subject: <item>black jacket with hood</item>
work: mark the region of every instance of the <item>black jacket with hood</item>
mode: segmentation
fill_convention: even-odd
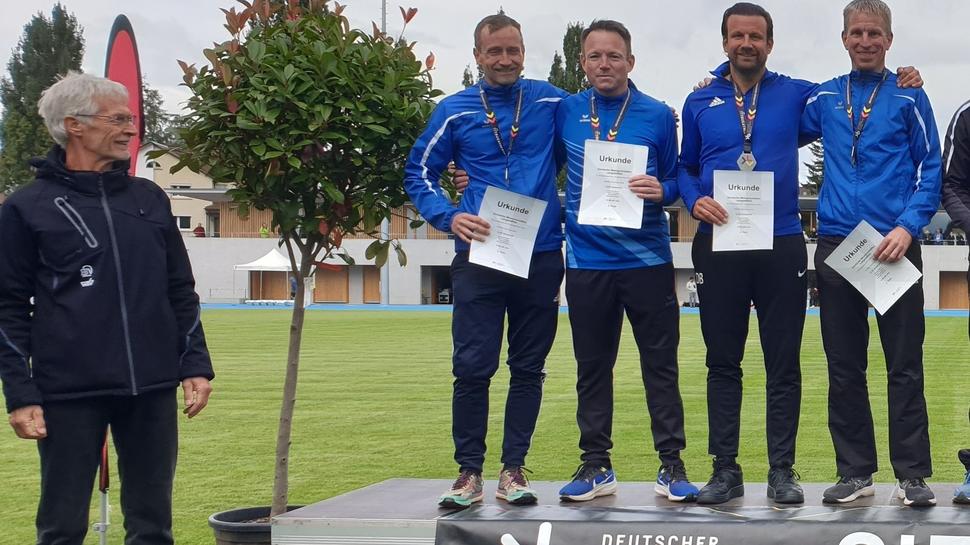
[[[45,159],[35,159],[36,180],[13,193],[0,208],[0,375],[8,412],[21,407],[52,401],[106,395],[130,396],[177,386],[184,377],[214,377],[200,318],[200,309],[188,256],[165,192],[149,180],[128,176],[129,161],[117,162],[106,173],[69,171],[64,164],[64,150],[56,145]]]

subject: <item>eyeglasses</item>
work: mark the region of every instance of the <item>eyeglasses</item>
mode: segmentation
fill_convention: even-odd
[[[74,117],[93,117],[102,119],[112,125],[118,126],[137,125],[138,118],[136,115],[122,114],[113,115],[87,114],[74,114]]]

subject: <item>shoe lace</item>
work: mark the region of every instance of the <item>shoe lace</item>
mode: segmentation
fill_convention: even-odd
[[[522,466],[519,466],[506,469],[511,484],[518,486],[527,487],[528,483],[527,477],[525,476],[524,472],[532,473],[532,471]]]
[[[459,475],[452,487],[453,490],[461,489],[468,485],[469,481],[470,481],[478,474],[473,471],[469,470],[462,470]]]
[[[594,464],[583,462],[585,463],[580,464],[570,479],[572,480],[590,481],[600,470],[601,466]]]
[[[670,477],[671,481],[689,481],[685,466],[681,464],[671,465],[661,466],[660,471],[667,473]]]
[[[920,488],[926,488],[927,486],[923,478],[912,478],[908,479],[904,479],[900,481],[900,487],[904,489],[913,487]]]
[[[867,479],[863,477],[856,477],[840,476],[836,484],[849,484],[857,487],[857,488],[861,486]]]
[[[801,481],[801,476],[794,468],[788,467],[786,468],[777,468],[773,470],[777,472],[785,477],[790,477],[794,481]]]

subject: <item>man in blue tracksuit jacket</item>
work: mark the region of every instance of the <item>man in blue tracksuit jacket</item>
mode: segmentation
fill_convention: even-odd
[[[474,52],[485,77],[478,84],[442,100],[412,150],[405,168],[405,186],[420,214],[438,229],[456,235],[456,253],[451,270],[454,293],[453,330],[453,434],[459,477],[438,503],[445,508],[463,508],[481,500],[490,379],[498,369],[505,314],[509,320],[507,361],[511,376],[505,412],[502,463],[497,496],[513,504],[535,503],[536,495],[522,471],[540,408],[545,359],[555,337],[558,315],[558,296],[563,274],[560,208],[555,181],[557,167],[553,151],[555,109],[566,93],[548,83],[520,78],[525,53],[519,23],[503,14],[486,17],[476,27]],[[470,240],[485,240],[490,226],[476,215],[487,186],[491,185],[543,200],[548,203],[538,232],[528,280],[467,262]],[[469,183],[458,206],[452,204],[437,182],[450,160],[468,173]]]
[[[698,489],[689,483],[679,452],[685,447],[683,408],[678,383],[679,309],[677,303],[668,227],[662,206],[678,199],[676,179],[677,156],[676,123],[669,107],[639,91],[627,77],[634,64],[629,31],[617,21],[594,21],[582,34],[582,64],[592,88],[563,100],[556,115],[557,147],[567,158],[566,213],[567,268],[566,288],[577,368],[578,420],[582,463],[571,481],[560,492],[562,500],[583,501],[614,493],[617,484],[610,460],[613,408],[613,375],[625,310],[639,348],[642,377],[646,392],[655,449],[660,452],[661,466],[655,491],[677,502],[695,498]],[[590,139],[648,147],[647,171],[631,178],[629,189],[644,201],[642,224],[636,229],[579,224],[579,211],[582,194],[585,144]]]
[[[802,130],[808,138],[823,137],[825,146],[824,181],[818,203],[819,239],[815,256],[821,312],[821,326],[829,373],[829,426],[835,448],[839,483],[825,491],[825,502],[846,502],[874,493],[871,477],[878,467],[866,378],[868,334],[868,301],[849,283],[823,262],[863,219],[886,237],[873,253],[876,260],[893,263],[905,257],[921,270],[920,246],[913,243],[939,208],[941,182],[941,157],[939,137],[928,98],[921,89],[896,89],[896,77],[885,69],[885,56],[892,42],[890,9],[880,0],[855,0],[845,8],[842,38],[852,62],[852,72],[821,84],[807,104],[802,120]],[[921,282],[911,287],[885,314],[876,316],[887,366],[888,382],[890,458],[899,486],[896,493],[905,505],[933,505],[936,499],[923,480],[932,474],[926,406],[923,391],[922,346],[924,335],[923,294]]]
[[[726,10],[722,22],[722,38],[729,61],[713,71],[713,83],[688,95],[682,112],[683,132],[678,183],[685,205],[701,223],[691,249],[700,301],[701,327],[707,350],[708,383],[709,453],[715,456],[713,476],[697,497],[700,503],[721,503],[743,494],[743,476],[737,461],[742,393],[741,366],[747,335],[751,302],[756,307],[766,372],[767,414],[766,430],[769,462],[768,495],[778,503],[801,503],[804,497],[793,470],[801,391],[799,355],[805,313],[807,256],[798,207],[798,119],[814,84],[768,71],[765,66],[773,42],[771,17],[762,7],[742,2]],[[712,252],[712,225],[727,220],[724,209],[711,197],[714,170],[737,170],[745,140],[735,96],[742,92],[744,112],[756,109],[750,140],[756,161],[755,171],[774,171],[774,238],[772,250]]]

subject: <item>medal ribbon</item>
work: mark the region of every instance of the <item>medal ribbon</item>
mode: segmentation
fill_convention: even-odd
[[[503,143],[498,126],[498,121],[495,113],[491,108],[481,83],[479,86],[479,95],[486,115],[487,121],[490,125],[499,148],[505,157],[507,164],[513,148],[514,142],[519,132],[523,98],[523,90],[520,86],[512,125],[510,131],[509,144],[507,150]]]
[[[611,142],[616,139],[621,124],[624,118],[631,100],[632,95],[632,91],[628,88],[624,101],[611,128],[607,134],[607,140]],[[595,141],[600,139],[600,122],[596,106],[595,95],[595,91],[590,91],[590,122]]]
[[[746,112],[744,105],[744,95],[736,82],[732,81],[735,93],[735,102],[739,117],[744,140],[743,153],[748,154],[752,154],[752,138],[753,128],[757,113],[757,109],[760,93],[760,81],[755,85],[749,107]]]
[[[877,84],[873,90],[864,106],[857,127],[854,118],[851,97],[851,73],[848,77],[846,88],[846,111],[853,133],[853,139],[850,158],[852,165],[855,166],[857,158],[857,147],[862,133],[871,114],[872,108],[877,95],[888,76],[889,72],[884,69],[881,80]]]

